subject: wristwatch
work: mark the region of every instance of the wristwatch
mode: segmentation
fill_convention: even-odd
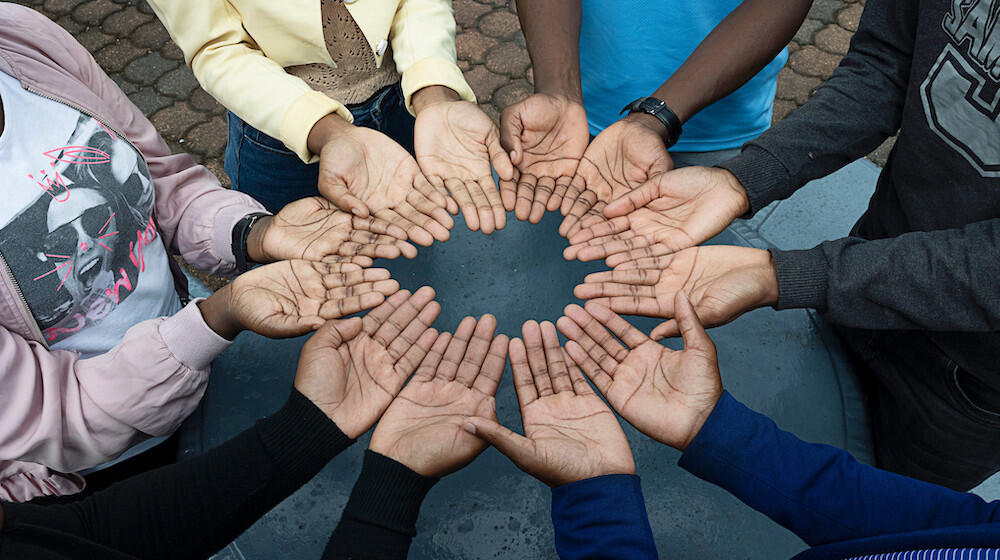
[[[666,147],[670,149],[677,141],[682,131],[682,124],[680,120],[664,101],[651,96],[637,99],[625,107],[620,114],[628,111],[630,114],[638,112],[645,113],[653,116],[659,120],[665,127],[667,131],[667,137],[665,140]]]
[[[232,232],[232,251],[235,258],[237,271],[241,273],[248,271],[251,264],[257,264],[249,258],[247,250],[247,241],[251,231],[256,222],[261,218],[270,215],[266,213],[252,213],[245,216],[234,225]]]

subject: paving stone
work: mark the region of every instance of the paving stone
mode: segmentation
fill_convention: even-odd
[[[519,31],[520,27],[519,21],[516,15],[507,11],[495,11],[484,16],[479,20],[478,25],[479,29],[484,33],[489,36],[497,38],[506,38]]]
[[[172,41],[168,41],[160,51],[164,57],[172,60],[183,61],[184,59],[184,52]]]
[[[86,49],[92,53],[96,52],[105,46],[115,41],[114,37],[103,32],[96,28],[91,28],[75,37]]]
[[[231,183],[224,169],[224,158],[220,157],[214,158],[206,158],[202,164],[218,178],[220,183],[223,187],[228,189],[231,188]]]
[[[501,111],[507,107],[516,103],[524,99],[533,93],[533,87],[525,80],[516,80],[501,87],[493,94],[492,104]]]
[[[215,114],[222,114],[225,112],[225,108],[221,105],[210,95],[202,89],[198,88],[190,96],[189,102],[193,108],[199,111]]]
[[[171,98],[161,94],[151,87],[146,87],[141,90],[129,94],[130,100],[146,115],[151,115],[162,109],[168,107],[175,101]]]
[[[507,81],[507,77],[490,72],[482,64],[465,73],[465,77],[467,81],[472,88],[480,102],[487,102],[491,101],[493,92]]]
[[[792,40],[799,44],[809,44],[813,42],[813,38],[816,32],[823,28],[825,23],[817,19],[807,18],[802,25]]]
[[[462,59],[457,60],[457,65],[462,72],[465,72],[469,70],[472,66],[468,60]]]
[[[879,147],[867,156],[867,158],[881,167],[884,167],[887,161],[889,155],[896,141],[897,137],[893,136],[884,141]]]
[[[842,57],[824,52],[812,45],[808,45],[791,55],[789,59],[789,66],[798,73],[825,79],[829,77],[839,64]]]
[[[178,98],[186,98],[190,96],[195,89],[199,87],[198,83],[190,69],[185,66],[179,66],[174,69],[161,76],[156,82],[156,90],[163,94]]]
[[[499,124],[500,120],[500,111],[492,104],[488,104],[481,106],[483,110],[494,122],[494,123]]]
[[[804,104],[809,98],[818,86],[822,84],[822,80],[815,77],[801,75],[786,67],[779,72],[777,87],[777,97],[780,99],[795,101],[798,105]]]
[[[115,43],[106,46],[95,54],[95,58],[105,71],[111,73],[117,73],[122,71],[129,62],[145,54],[147,51],[134,46],[129,42],[124,40],[120,40]]]
[[[85,31],[87,27],[72,18],[71,15],[67,14],[58,18],[59,19],[51,18],[59,25],[71,34],[75,36]]]
[[[458,25],[467,28],[471,28],[475,26],[478,19],[485,14],[492,11],[492,7],[472,0],[454,0],[454,6],[455,18]]]
[[[111,73],[109,76],[124,93],[131,98],[131,96],[139,92],[139,87],[127,81],[118,73]]]
[[[513,43],[502,43],[498,48],[491,49],[487,55],[485,65],[488,70],[500,74],[505,74],[512,77],[521,76],[531,64],[529,56],[526,50]]]
[[[181,139],[188,130],[205,120],[205,115],[193,110],[185,101],[177,101],[172,105],[161,110],[152,115],[151,120],[154,125],[165,138],[172,139]]]
[[[152,21],[137,27],[130,36],[131,41],[141,47],[158,50],[170,41],[170,36],[159,21]]]
[[[158,52],[153,52],[134,60],[125,67],[124,72],[126,79],[144,85],[151,85],[168,72],[178,66],[177,62],[165,58]]]
[[[219,157],[223,155],[227,140],[227,133],[225,120],[217,116],[208,121],[198,124],[187,133],[184,138],[184,143],[186,151],[212,157]]]
[[[828,23],[835,23],[838,11],[842,9],[844,5],[842,0],[814,0],[808,14],[808,18],[816,19]]]
[[[776,123],[785,118],[799,107],[795,102],[787,100],[777,99],[774,103],[772,119],[772,123]]]
[[[852,32],[856,32],[858,27],[863,9],[863,4],[852,4],[839,12],[837,16],[837,23],[842,27]]]
[[[151,21],[152,17],[139,11],[133,7],[129,7],[105,18],[101,25],[103,31],[110,34],[120,36],[130,36],[142,25]]]
[[[497,46],[497,40],[484,35],[477,30],[472,30],[456,36],[456,45],[458,58],[462,60],[466,60],[474,64],[483,62],[488,51]]]
[[[42,6],[42,12],[51,17],[69,13],[76,7],[79,2],[78,0],[45,0]]]
[[[788,52],[790,54],[796,52],[801,49],[801,45],[800,44],[793,41],[787,46]]]
[[[834,24],[830,24],[815,35],[815,45],[822,50],[834,54],[843,56],[848,52],[853,34],[842,27]]]
[[[72,13],[72,17],[77,21],[85,25],[92,26],[100,25],[103,20],[111,14],[122,10],[122,6],[116,4],[110,0],[90,0],[80,4]]]

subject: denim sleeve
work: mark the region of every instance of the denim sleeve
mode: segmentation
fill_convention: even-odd
[[[605,475],[560,486],[552,490],[552,518],[555,534],[555,544],[559,557],[564,560],[605,559],[654,559],[658,557],[647,515],[639,477],[634,475]]]
[[[826,445],[807,443],[780,429],[770,419],[747,408],[725,392],[712,414],[680,459],[680,466],[700,478],[724,488],[749,506],[765,514],[813,546],[884,535],[988,523],[1000,521],[1000,502],[987,503],[976,495],[958,492],[861,464],[845,451]]]

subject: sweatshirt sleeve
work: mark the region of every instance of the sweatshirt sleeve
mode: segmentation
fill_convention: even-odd
[[[322,557],[325,560],[404,560],[407,556],[410,544],[416,533],[416,523],[421,505],[428,491],[437,483],[438,479],[422,476],[400,463],[370,450],[366,450],[361,473],[353,489],[340,521],[332,534]]]
[[[1000,218],[970,224],[960,229],[907,233],[894,238],[871,240],[848,238],[823,243],[813,249],[790,251],[772,250],[779,289],[778,309],[808,307],[822,311],[830,322],[846,326],[873,329],[915,329],[935,331],[987,332],[1000,330],[1000,297],[996,290],[996,278],[1000,270]]]
[[[129,329],[119,344],[106,353],[85,360],[71,352],[47,349],[5,329],[0,329],[0,363],[6,364],[0,372],[0,458],[41,464],[59,472],[72,472],[107,462],[146,437],[171,434],[197,405],[205,391],[211,361],[231,344],[206,325],[195,300],[174,316],[142,322]]]
[[[700,478],[725,489],[749,506],[790,530],[812,546],[898,533],[1000,522],[1000,502],[987,503],[974,494],[963,493],[902,476],[859,463],[845,451],[826,445],[807,443],[780,429],[768,418],[752,411],[737,401],[727,392],[722,397],[701,430],[681,457],[679,465]]]
[[[639,476],[622,474],[601,476],[552,488],[552,519],[555,535],[555,545],[559,557],[564,560],[630,559],[634,560],[659,558],[648,519]]]
[[[153,560],[208,557],[233,540],[271,509],[312,478],[334,457],[353,442],[305,396],[294,390],[287,403],[273,415],[219,447],[199,457],[151,471],[119,483],[79,502],[67,505],[42,506],[4,504],[4,533],[30,534],[33,527],[58,531],[133,557]]]
[[[831,77],[821,86],[807,103],[752,142],[745,145],[741,154],[719,165],[733,173],[746,188],[751,206],[751,215],[775,200],[787,198],[807,182],[827,175],[872,151],[899,130],[909,75],[919,3],[902,0],[870,0],[866,5],[849,51]]]

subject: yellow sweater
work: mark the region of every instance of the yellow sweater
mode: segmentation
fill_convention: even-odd
[[[327,48],[321,17],[321,0],[149,0],[150,4],[185,55],[186,60],[204,89],[225,106],[257,129],[281,141],[307,163],[317,162],[318,156],[308,150],[307,137],[314,124],[324,116],[335,113],[353,123],[353,117],[342,103],[314,90],[302,80],[285,72],[285,67],[316,63],[336,66]],[[455,23],[450,0],[344,0],[348,10],[362,31],[380,67],[390,42],[407,106],[412,114],[411,96],[422,87],[442,85],[455,90],[463,99],[474,102],[475,97],[456,64]]]

